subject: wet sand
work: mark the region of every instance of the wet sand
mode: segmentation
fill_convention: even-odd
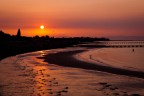
[[[18,55],[20,56],[9,57],[0,61],[0,96],[57,96],[64,95],[67,93],[69,89],[68,89],[69,87],[65,85],[61,85],[59,81],[58,78],[55,77],[51,75],[51,71],[48,65],[40,61],[35,61],[39,59],[37,59],[32,56],[30,55]],[[31,59],[34,60],[32,62]],[[32,58],[30,59],[27,58]]]
[[[53,54],[45,55],[46,56],[42,59],[46,59],[44,61],[52,64],[56,64],[62,66],[69,67],[80,68],[84,69],[95,70],[105,72],[116,74],[129,76],[141,78],[144,78],[144,72],[136,71],[129,70],[117,68],[115,67],[114,69],[114,67],[99,65],[101,64],[95,64],[87,62],[77,60],[73,55],[74,55],[81,52],[85,51],[87,50],[78,50],[76,51],[62,52]]]
[[[0,85],[2,89],[0,92],[2,93],[2,96],[143,96],[144,92],[144,80],[141,78],[132,77],[125,75],[118,75],[115,73],[111,74],[111,72],[107,72],[103,70],[97,71],[96,65],[92,64],[88,66],[89,63],[78,61],[75,57],[74,59],[73,55],[87,50],[84,50],[66,51],[59,49],[55,50],[53,50],[45,51],[46,50],[31,53],[23,54],[12,57],[7,58],[1,61],[0,62]],[[51,62],[43,62],[43,59],[37,59],[39,58],[45,58],[45,60],[51,60]],[[72,66],[68,68],[67,63],[69,66]],[[69,65],[69,64],[75,64],[73,65]],[[76,65],[80,64],[78,67]],[[83,64],[85,64],[84,67],[83,66],[82,68]],[[58,64],[61,65],[61,66],[58,66]],[[50,55],[45,55],[48,54]],[[65,67],[62,66],[67,66]],[[91,68],[94,67],[96,68]],[[100,68],[102,67],[97,67]],[[87,69],[89,70],[84,70]]]

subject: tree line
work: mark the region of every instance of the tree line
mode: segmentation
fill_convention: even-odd
[[[87,43],[85,42],[102,41],[106,41],[110,39],[106,38],[99,38],[83,37],[73,37],[65,38],[67,37],[59,38],[51,37],[47,35],[45,36],[37,36],[39,35],[32,37],[21,36],[21,32],[19,28],[18,31],[16,35],[11,35],[6,33],[2,31],[0,31],[0,59],[5,58],[5,57],[18,54],[28,52],[40,50],[44,50],[56,48],[61,48],[68,47],[78,44]]]

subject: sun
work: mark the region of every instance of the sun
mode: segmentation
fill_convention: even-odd
[[[42,25],[41,24],[40,29],[44,29],[44,25]]]

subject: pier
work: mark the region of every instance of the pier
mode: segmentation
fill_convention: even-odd
[[[94,47],[98,48],[103,47],[108,47],[112,48],[110,47],[117,48],[137,48],[144,47],[144,41],[99,41],[101,42],[96,42],[85,44],[81,44],[77,46],[84,47]]]

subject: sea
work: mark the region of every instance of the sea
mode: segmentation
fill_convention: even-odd
[[[104,45],[108,46],[112,46],[113,47],[103,48],[97,48],[89,50],[89,51],[78,54],[77,53],[77,58],[84,61],[89,62],[94,62],[92,63],[108,66],[122,68],[130,70],[144,71],[144,41],[107,41],[109,42],[104,42],[103,41]]]

